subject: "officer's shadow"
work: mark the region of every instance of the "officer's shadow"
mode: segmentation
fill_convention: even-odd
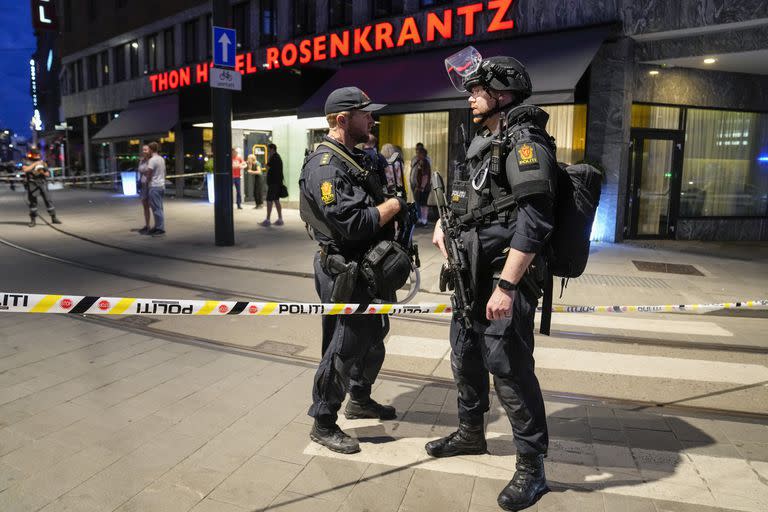
[[[684,419],[647,412],[598,406],[558,404],[558,408],[548,403],[549,452],[546,460],[547,478],[553,493],[566,491],[591,492],[618,487],[634,486],[666,479],[673,476],[680,481],[693,477],[695,470],[683,452],[713,445],[716,440]],[[351,422],[345,430],[358,438],[364,452],[366,444],[392,443],[405,438],[437,439],[455,430],[458,422],[456,412],[455,391],[448,391],[444,404],[420,402],[425,386],[397,396],[392,402],[398,409],[398,419],[389,422],[357,427]],[[497,400],[493,400],[490,412],[486,416],[486,433],[489,455],[480,457],[465,457],[483,467],[487,478],[512,478],[516,452],[509,420]],[[485,477],[482,470],[472,476]]]

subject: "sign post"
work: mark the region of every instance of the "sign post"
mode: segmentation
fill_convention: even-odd
[[[214,154],[215,242],[217,246],[234,246],[234,231],[231,156],[231,123],[232,117],[231,88],[211,88]],[[212,0],[212,5],[213,43],[214,67],[235,67],[236,34],[234,30],[225,28],[229,23],[229,0]],[[239,73],[230,70],[230,74],[237,74],[239,79]]]
[[[69,166],[68,166],[70,150],[69,145],[68,132],[74,129],[70,124],[69,126],[65,119],[63,123],[54,125],[55,130],[63,130],[65,133],[65,144],[61,146],[60,152],[62,161],[62,176],[66,178],[66,172]]]

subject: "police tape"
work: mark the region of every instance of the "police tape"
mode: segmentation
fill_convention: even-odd
[[[73,181],[79,183],[88,183],[92,184],[99,183],[112,183],[112,180],[106,181],[93,181],[95,180],[123,174],[120,172],[116,172],[114,173],[105,173],[88,175],[66,176],[57,176],[47,177],[46,180],[50,182],[62,182]],[[206,172],[192,172],[194,173],[176,174],[167,174],[165,178],[168,180],[180,178],[205,176]],[[18,176],[0,177],[0,182],[10,183],[11,182],[23,182],[27,180],[22,176],[16,175]]]
[[[262,316],[309,315],[393,315],[450,314],[454,311],[450,304],[442,303],[407,304],[387,304],[260,302],[203,300],[170,300],[114,297],[13,293],[0,291],[0,312],[70,314],[123,315],[173,315],[214,316],[229,315]],[[631,306],[553,306],[552,311],[558,313],[602,313],[707,311],[712,310],[768,307],[768,299],[710,304]]]

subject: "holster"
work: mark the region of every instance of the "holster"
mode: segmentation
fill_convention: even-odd
[[[347,261],[342,254],[328,254],[324,248],[320,252],[320,262],[323,269],[334,279],[330,301],[333,303],[346,303],[351,299],[357,282],[358,272],[358,264],[354,261]]]

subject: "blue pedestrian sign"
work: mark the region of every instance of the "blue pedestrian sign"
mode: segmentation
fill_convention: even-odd
[[[213,26],[213,37],[212,42],[213,46],[214,66],[219,67],[228,67],[235,68],[236,46],[236,30],[217,26]]]

